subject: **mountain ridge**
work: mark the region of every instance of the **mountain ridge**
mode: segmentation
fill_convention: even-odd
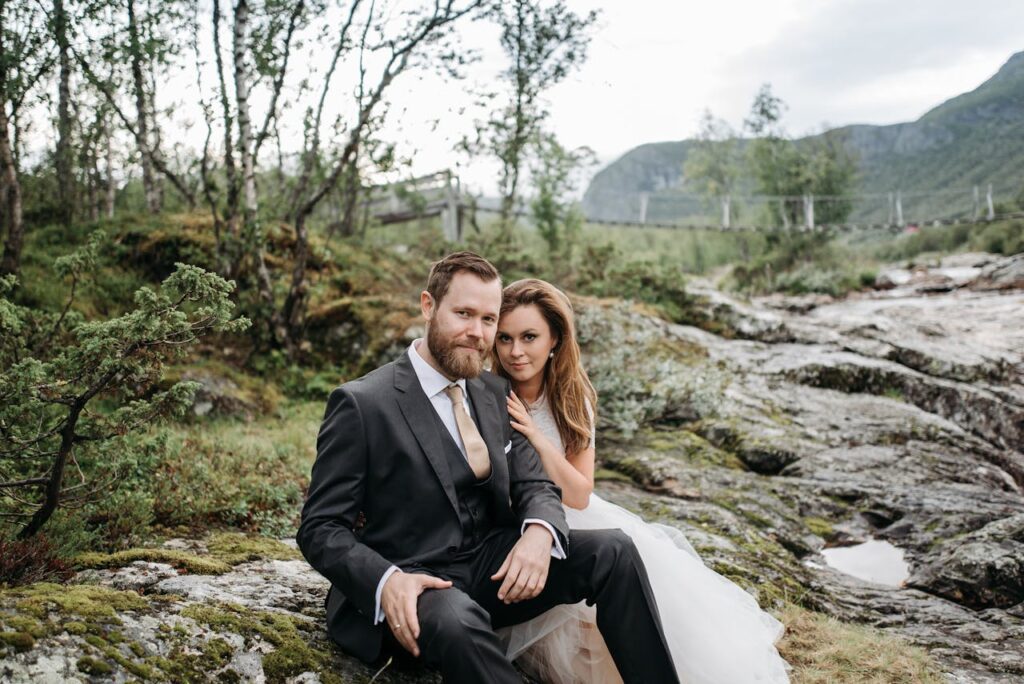
[[[885,220],[889,211],[888,193],[900,192],[907,196],[902,207],[910,219],[942,218],[970,214],[973,209],[970,187],[993,183],[999,190],[998,202],[1012,200],[1021,187],[1021,162],[1024,158],[1024,50],[1013,54],[995,74],[972,90],[953,97],[930,109],[915,121],[881,125],[849,124],[831,129],[845,135],[847,147],[857,160],[859,173],[854,195],[883,195],[875,199],[856,200],[851,220]],[[647,193],[654,200],[647,207],[647,220],[676,220],[708,213],[705,204],[693,198],[688,203],[680,195],[682,167],[694,139],[646,143],[631,149],[594,175],[583,197],[583,208],[588,217],[613,220],[637,220],[641,210],[640,193]],[[753,194],[752,183],[740,184],[740,194]],[[797,139],[806,141],[824,134],[817,134]],[[750,139],[740,138],[741,146]]]

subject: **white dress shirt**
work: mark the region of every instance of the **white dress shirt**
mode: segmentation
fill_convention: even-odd
[[[468,458],[456,421],[452,401],[444,390],[453,383],[428,363],[417,350],[423,339],[416,339],[409,347],[408,354],[422,389],[458,447],[463,456]],[[534,523],[544,526],[550,533],[554,541],[551,553],[555,559],[563,559],[567,556],[554,529],[548,522],[538,519],[525,519],[520,532],[525,531],[527,525]],[[374,624],[380,623],[384,618],[381,602],[383,588],[388,578],[399,568],[393,564],[382,576],[375,593],[375,617]],[[466,406],[472,416],[473,410],[464,378],[460,378],[456,382],[462,390]]]

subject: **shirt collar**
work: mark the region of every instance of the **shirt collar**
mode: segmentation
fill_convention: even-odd
[[[434,368],[422,357],[417,349],[417,345],[426,342],[421,338],[413,341],[408,350],[408,354],[422,389],[427,397],[431,398],[452,384],[450,380]],[[463,397],[467,392],[465,378],[460,378],[456,382],[463,391]]]

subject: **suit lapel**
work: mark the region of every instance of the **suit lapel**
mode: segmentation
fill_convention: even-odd
[[[492,470],[492,484],[497,492],[507,492],[509,488],[509,471],[502,438],[504,431],[501,422],[502,412],[498,409],[494,395],[487,390],[483,382],[478,378],[467,380],[468,393],[476,414],[478,428],[487,446]]]
[[[400,409],[428,461],[433,469],[454,509],[458,514],[458,506],[454,482],[444,452],[444,447],[437,428],[434,408],[424,393],[406,352],[395,364],[395,387],[399,390],[397,401]]]

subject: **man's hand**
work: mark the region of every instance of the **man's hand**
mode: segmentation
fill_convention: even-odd
[[[498,590],[498,598],[506,604],[532,599],[541,593],[546,583],[554,540],[550,532],[540,524],[530,524],[512,549],[499,569],[491,578],[495,581],[504,580]]]
[[[427,575],[415,573],[404,573],[400,570],[393,573],[385,583],[381,596],[381,606],[389,626],[397,641],[414,656],[418,657],[420,653],[416,640],[419,636],[420,630],[417,614],[417,600],[419,595],[428,589],[442,589],[452,587],[452,582]]]

